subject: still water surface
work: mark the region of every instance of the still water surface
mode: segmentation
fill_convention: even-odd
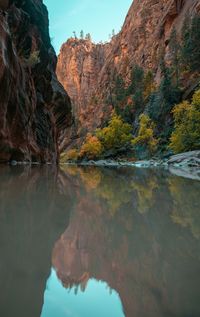
[[[0,317],[182,317],[200,317],[200,182],[174,176],[163,170],[126,168],[120,169],[110,169],[94,167],[65,167],[59,170],[50,166],[33,168],[0,166]]]

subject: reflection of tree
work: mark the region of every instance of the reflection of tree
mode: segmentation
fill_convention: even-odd
[[[137,210],[141,213],[147,212],[153,204],[153,196],[154,192],[158,186],[156,176],[152,173],[143,174],[143,177],[137,177],[133,178],[129,177],[129,170],[125,169],[120,170],[112,169],[111,170],[103,168],[102,169],[95,167],[79,168],[81,167],[70,166],[67,170],[68,173],[73,176],[79,176],[84,185],[86,189],[93,192],[94,195],[99,198],[104,200],[107,205],[109,213],[114,216],[117,211],[125,205],[131,201],[135,201],[138,206]]]
[[[169,187],[174,203],[171,216],[173,221],[183,227],[189,227],[192,233],[196,238],[200,239],[200,206],[199,202],[200,196],[200,183],[197,181],[192,182],[183,178],[169,177]]]
[[[144,178],[140,178],[134,179],[131,183],[131,187],[135,190],[137,194],[138,206],[138,212],[142,214],[147,212],[153,204],[154,202],[154,193],[155,191],[158,187],[158,180],[155,175],[150,176],[152,177]]]

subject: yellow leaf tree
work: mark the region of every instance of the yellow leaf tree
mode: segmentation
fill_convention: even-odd
[[[124,122],[120,116],[115,113],[114,113],[109,122],[108,126],[102,129],[97,129],[96,131],[96,135],[103,145],[104,149],[107,150],[119,148],[124,146],[130,142],[132,138],[132,137],[131,133],[132,129],[131,125]]]
[[[192,103],[185,101],[175,106],[172,112],[174,117],[175,129],[171,136],[170,143],[169,147],[176,153],[200,149],[200,89],[195,92],[193,96]]]
[[[97,137],[92,135],[93,134],[88,134],[86,138],[86,140],[84,144],[82,145],[79,156],[82,158],[86,157],[88,159],[95,159],[99,157],[102,153],[103,151],[103,147],[100,141]]]
[[[148,115],[142,114],[140,117],[140,125],[139,129],[138,136],[132,140],[133,147],[134,146],[141,146],[145,148],[152,154],[156,151],[158,142],[158,139],[154,137],[154,133],[155,125],[149,117]]]

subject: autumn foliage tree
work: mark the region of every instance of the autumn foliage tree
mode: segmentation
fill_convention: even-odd
[[[95,136],[91,134],[88,134],[86,138],[86,140],[84,144],[82,145],[79,156],[80,158],[95,159],[99,157],[102,153],[103,151],[103,147],[99,139]]]
[[[174,117],[175,126],[175,130],[172,134],[170,141],[170,148],[176,153],[184,152],[185,151],[196,150],[200,148],[200,89],[195,92],[192,99],[192,102],[185,101],[175,106],[172,112]]]
[[[109,122],[108,126],[102,129],[98,129],[97,128],[96,135],[102,144],[105,150],[115,149],[120,148],[130,143],[130,142],[132,138],[132,133],[131,135],[132,128],[130,124],[124,122],[120,116],[115,113],[114,113]]]
[[[142,114],[140,117],[140,125],[139,129],[138,136],[133,139],[132,141],[132,145],[136,147],[142,147],[146,149],[150,154],[152,154],[156,151],[158,143],[158,139],[154,137],[154,133],[155,125],[152,120],[147,116],[149,115]]]

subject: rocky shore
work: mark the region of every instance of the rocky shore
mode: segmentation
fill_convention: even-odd
[[[78,165],[85,166],[113,167],[127,167],[150,168],[159,168],[163,167],[169,170],[172,174],[196,180],[200,180],[200,150],[196,151],[192,151],[171,156],[170,158],[166,159],[154,159],[138,161],[116,160],[109,159],[105,160],[100,160],[94,161],[92,160],[88,161],[84,161],[77,163]],[[70,164],[75,164],[73,163],[67,163]]]

